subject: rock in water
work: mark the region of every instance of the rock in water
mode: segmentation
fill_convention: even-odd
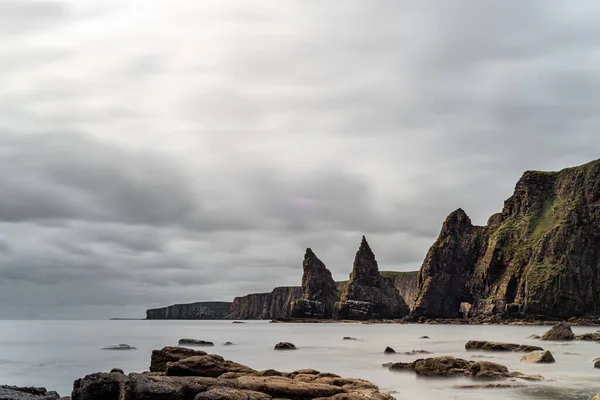
[[[384,353],[385,354],[394,354],[397,352],[394,349],[388,346],[388,347],[385,348]]]
[[[56,392],[52,391],[48,392],[45,388],[25,387],[10,386],[4,385],[0,385],[0,399],[5,400],[58,400],[60,397]]]
[[[536,351],[530,352],[522,356],[520,361],[527,363],[553,363],[556,361],[550,351],[546,350],[544,351]]]
[[[127,344],[120,344],[116,345],[112,345],[101,349],[104,350],[136,350],[136,348]]]
[[[189,357],[207,355],[207,352],[178,347],[167,346],[160,350],[152,350],[150,370],[152,372],[166,372],[168,363],[175,362]]]
[[[297,349],[295,345],[291,343],[287,342],[281,342],[277,344],[276,344],[274,348],[276,350],[295,350]]]
[[[491,351],[524,352],[529,352],[543,350],[543,348],[536,346],[526,345],[522,345],[511,343],[498,342],[476,341],[468,341],[465,345],[465,350],[478,350]]]
[[[541,340],[564,341],[570,341],[575,339],[575,335],[571,329],[570,325],[565,322],[562,322],[554,326],[541,337]]]
[[[439,237],[431,247],[424,261],[418,278],[419,288],[413,312],[415,318],[456,318],[465,316],[462,311],[473,317],[546,317],[566,319],[573,316],[600,315],[600,286],[597,278],[600,274],[600,252],[593,250],[600,247],[598,228],[600,224],[600,159],[581,166],[550,173],[533,171],[525,172],[516,185],[514,193],[504,204],[503,211],[490,217],[486,226],[474,226],[465,212],[460,208],[449,215],[443,225]]]
[[[180,345],[195,346],[214,346],[214,343],[212,342],[207,341],[188,338],[184,338],[179,340],[178,344]]]
[[[303,264],[302,293],[303,292],[302,298],[294,301],[291,306],[291,314],[292,318],[310,318],[329,319],[332,317],[334,305],[339,298],[339,293],[336,289],[336,284],[332,277],[331,273],[322,261],[318,259],[312,250],[308,248],[305,254]]]
[[[356,254],[352,272],[349,280],[342,293],[340,301],[335,304],[333,318],[338,319],[357,320],[380,319],[393,319],[403,317],[409,313],[408,306],[399,294],[397,289],[379,273],[378,265],[374,255],[364,236],[363,236],[359,250]]]

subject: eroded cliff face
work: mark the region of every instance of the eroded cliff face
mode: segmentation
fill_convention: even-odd
[[[310,318],[329,319],[332,317],[334,305],[340,298],[340,293],[336,287],[336,283],[333,279],[331,273],[322,261],[318,259],[312,250],[308,247],[303,261],[302,298],[294,301],[291,306],[291,318]]]
[[[418,276],[419,292],[413,312],[414,316],[441,317],[459,317],[462,311],[468,310],[469,316],[553,317],[558,318],[600,314],[600,159],[582,166],[551,173],[532,171],[526,172],[516,185],[515,192],[505,203],[502,212],[492,216],[485,227],[473,226],[467,215],[460,209],[452,213],[444,223],[438,238],[429,251]]]
[[[222,319],[226,319],[232,306],[232,302],[195,302],[197,303],[181,304],[177,304],[166,307],[154,309],[150,309],[146,311],[146,319],[198,319],[203,320]]]
[[[418,281],[419,271],[381,271],[380,274],[386,279],[397,289],[399,294],[405,301],[411,311],[413,310],[418,292]]]
[[[289,318],[291,314],[291,305],[293,301],[299,299],[302,295],[302,287],[277,287],[271,292],[267,293],[251,294],[244,296],[235,298],[232,305],[229,313],[226,319],[270,319]]]
[[[393,285],[379,273],[377,262],[373,253],[364,236],[363,236],[360,247],[356,254],[352,274],[341,295],[340,301],[335,304],[333,318],[338,319],[364,320],[371,319],[390,319],[399,318],[409,313],[408,307]]]

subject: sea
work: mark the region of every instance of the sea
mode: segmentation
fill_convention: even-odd
[[[290,324],[265,321],[247,321],[242,324],[234,324],[230,321],[149,321],[143,320],[45,321],[0,321],[0,384],[27,386],[41,386],[67,397],[71,393],[73,381],[90,373],[122,368],[126,373],[148,371],[152,350],[177,344],[180,338],[192,338],[214,342],[215,346],[205,350],[259,370],[272,368],[283,371],[311,368],[347,377],[368,379],[390,393],[397,399],[502,399],[587,400],[600,391],[600,369],[594,369],[593,360],[600,355],[600,344],[592,342],[542,342],[526,337],[531,334],[543,334],[549,326],[377,324],[343,323]],[[524,387],[506,388],[461,388],[461,386],[482,383],[464,378],[421,378],[410,372],[391,372],[381,364],[389,362],[410,361],[421,357],[402,354],[414,350],[425,350],[433,353],[424,357],[448,355],[471,360],[488,360],[506,365],[510,369],[546,377],[543,382],[524,382]],[[556,364],[525,364],[520,362],[521,353],[466,351],[464,345],[467,340],[487,340],[539,345],[553,352]],[[299,348],[294,351],[274,351],[273,346],[280,341],[292,342]],[[122,343],[134,346],[137,350],[117,351],[101,350],[108,346]],[[575,333],[595,332],[598,328],[592,327],[573,327]],[[397,355],[384,355],[384,349],[388,346],[395,348]],[[234,346],[222,346],[227,341],[233,342]],[[358,340],[342,340],[346,335]]]

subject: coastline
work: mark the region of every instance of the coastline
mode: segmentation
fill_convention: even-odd
[[[552,326],[560,322],[568,322],[570,326],[591,327],[595,327],[600,326],[600,317],[591,319],[589,318],[573,318],[566,320],[528,319],[512,319],[498,320],[493,318],[447,319],[420,319],[416,320],[410,319],[378,320],[366,320],[362,321],[356,320],[340,320],[307,318],[292,318],[272,319],[269,323],[350,323],[373,324],[406,324],[429,325],[510,325],[518,326],[520,325],[529,326]]]

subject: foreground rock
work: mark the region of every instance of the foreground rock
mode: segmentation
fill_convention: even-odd
[[[168,363],[176,362],[189,357],[207,355],[207,353],[203,351],[199,351],[180,347],[173,347],[169,346],[159,350],[152,350],[151,359],[150,372],[166,372]]]
[[[277,344],[276,344],[274,348],[276,350],[295,350],[297,349],[295,345],[291,343],[287,342],[281,342]]]
[[[336,288],[336,284],[330,272],[322,261],[318,259],[312,250],[308,248],[305,254],[303,264],[302,291],[303,293],[302,298],[294,301],[291,306],[291,318],[308,318],[329,319],[332,317],[334,305],[339,299],[339,293]]]
[[[190,399],[201,400],[265,400],[269,399],[324,400],[357,400],[361,399],[380,400],[394,400],[389,394],[380,392],[374,384],[365,380],[342,378],[334,374],[323,373],[309,369],[292,372],[282,372],[271,370],[257,372],[249,367],[226,360],[217,355],[205,355],[186,358],[165,364],[166,370],[139,374],[95,373],[75,381],[72,400],[186,400]],[[173,353],[173,347],[154,351],[153,356]],[[170,375],[172,371],[177,371],[177,376]],[[180,376],[181,371],[185,371],[186,376]]]
[[[423,359],[419,359],[411,363],[395,363],[389,366],[390,371],[412,370],[418,375],[422,376],[437,377],[457,377],[461,376],[486,379],[496,379],[517,378],[527,380],[543,380],[544,378],[539,375],[529,375],[514,371],[509,371],[507,367],[499,364],[487,361],[471,361],[447,356]]]
[[[556,361],[550,351],[546,350],[544,351],[536,351],[530,352],[521,357],[521,362],[530,363],[553,363]]]
[[[188,338],[184,338],[179,340],[178,344],[180,345],[195,346],[208,346],[206,347],[214,346],[214,343],[209,341],[200,340]]]
[[[512,343],[496,342],[480,341],[468,341],[465,345],[465,350],[474,350],[495,351],[518,352],[530,352],[534,351],[545,350],[538,346],[525,345],[521,345]]]
[[[112,345],[101,349],[103,350],[136,350],[136,348],[127,344],[119,344],[117,345]]]
[[[540,340],[559,341],[570,341],[575,339],[575,335],[571,329],[570,325],[564,322],[561,322],[553,327],[543,335]]]
[[[408,306],[397,290],[390,281],[384,278],[379,272],[377,261],[364,235],[359,248],[356,254],[350,279],[344,288],[339,302],[335,303],[333,318],[337,320],[354,320],[387,319],[401,318],[410,312]]]
[[[45,388],[23,387],[0,385],[0,399],[5,400],[58,400],[60,397],[56,392],[52,391],[48,392]]]

